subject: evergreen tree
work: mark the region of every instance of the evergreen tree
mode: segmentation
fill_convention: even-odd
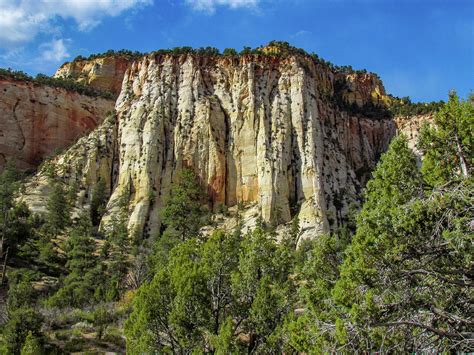
[[[465,256],[472,252],[471,247],[467,247],[468,229],[467,222],[468,206],[472,201],[472,184],[459,186],[453,191],[422,192],[421,176],[417,169],[414,155],[408,148],[404,137],[395,139],[374,172],[374,178],[367,185],[365,202],[357,220],[357,230],[340,269],[340,277],[332,291],[333,300],[338,311],[336,326],[333,331],[333,337],[343,342],[342,348],[374,350],[379,349],[390,349],[399,351],[448,350],[455,344],[462,349],[469,322],[465,317],[469,284],[462,280],[469,279],[469,267]],[[449,243],[449,235],[456,236],[463,247],[455,247],[456,243]]]
[[[104,307],[102,306],[98,306],[92,313],[91,317],[91,321],[94,326],[97,330],[97,339],[102,339],[104,333],[107,327],[113,320],[112,314]]]
[[[237,56],[238,54],[238,52],[233,48],[225,48],[223,52],[223,55],[226,56]]]
[[[106,273],[107,279],[105,294],[105,299],[108,301],[118,300],[120,294],[121,284],[127,273],[130,266],[129,256],[130,248],[130,241],[126,224],[124,219],[113,219],[112,224],[112,228],[107,241],[111,245],[109,255],[106,259],[107,263]]]
[[[156,273],[150,283],[141,286],[134,300],[133,311],[125,324],[125,335],[127,339],[127,353],[134,354],[138,354],[151,353],[159,351],[164,352],[178,352],[179,348],[178,341],[175,336],[173,327],[169,316],[175,295],[175,290],[171,285],[168,270],[165,268]]]
[[[93,189],[92,194],[90,208],[90,216],[93,226],[98,226],[100,222],[100,219],[105,211],[107,194],[106,187],[104,179],[100,179],[95,185]]]
[[[240,247],[240,235],[236,234],[227,235],[219,230],[202,243],[195,237],[174,247],[171,251],[166,264],[157,270],[152,282],[141,287],[134,304],[134,309],[126,325],[127,351],[131,353],[172,351],[176,352],[201,351],[214,351],[221,352],[230,349],[242,352],[246,346],[237,340],[237,333],[249,334],[251,340],[247,346],[248,351],[264,350],[276,341],[271,339],[279,323],[290,310],[289,288],[288,281],[289,270],[284,258],[279,258],[279,246],[260,229],[243,239],[244,247]],[[234,327],[233,323],[238,324],[238,330]]]
[[[43,354],[43,350],[40,342],[38,338],[30,331],[29,331],[24,343],[24,344],[21,350],[21,355],[39,355]]]
[[[468,100],[461,100],[453,90],[449,95],[449,101],[435,114],[434,125],[425,125],[421,131],[420,137],[419,146],[424,153],[423,164],[423,171],[427,182],[433,185],[442,184],[447,182],[459,176],[464,177],[468,177],[471,173],[474,156],[473,138],[474,134],[474,104]]]
[[[1,253],[5,253],[8,248],[10,257],[16,254],[18,246],[30,238],[31,234],[30,213],[27,207],[24,203],[16,203],[14,199],[17,192],[20,186],[20,180],[21,176],[15,168],[13,163],[9,160],[0,176],[0,243]]]
[[[279,246],[272,237],[261,228],[257,227],[252,233],[248,233],[244,238],[241,245],[238,265],[232,276],[232,291],[236,301],[234,317],[240,325],[241,331],[249,335],[249,342],[246,347],[249,352],[262,351],[271,346],[271,338],[279,324],[290,310],[290,306],[293,301],[291,291],[294,287],[290,281],[289,276],[292,270],[292,264],[287,256],[288,249],[284,246]],[[271,307],[271,316],[268,312]]]
[[[52,191],[49,196],[47,203],[47,210],[46,225],[48,230],[52,235],[56,235],[64,230],[64,228],[68,225],[70,221],[69,216],[70,209],[67,200],[67,196],[63,186],[60,182],[54,182],[52,187]]]
[[[95,244],[92,238],[93,230],[88,216],[84,215],[79,218],[77,223],[72,229],[68,240],[66,269],[68,269],[68,274],[64,279],[62,287],[49,299],[49,303],[54,306],[64,307],[65,306],[74,306],[78,307],[92,303],[94,299],[95,290],[105,281],[102,273],[96,268],[97,264],[97,258],[94,254],[95,250]]]
[[[203,213],[201,209],[202,190],[197,177],[190,169],[183,169],[180,174],[177,183],[172,185],[171,196],[164,208],[162,214],[163,223],[167,226],[170,232],[175,233],[183,240],[197,235],[202,224],[202,219]]]
[[[37,279],[37,275],[33,272],[29,270],[25,269],[19,269],[19,270],[10,272],[8,273],[9,286],[7,300],[7,305],[9,312],[11,312],[17,309],[24,307],[30,307],[34,305],[38,297],[38,293],[34,289],[31,283]]]
[[[41,338],[41,333],[40,331],[43,320],[42,316],[32,308],[19,308],[9,313],[9,319],[2,329],[2,348],[5,349],[7,354],[19,354],[25,341],[30,333],[37,338]]]

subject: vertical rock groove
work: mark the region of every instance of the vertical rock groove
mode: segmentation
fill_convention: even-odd
[[[102,224],[104,227],[117,210],[120,199],[133,189],[129,199],[129,230],[154,234],[160,227],[160,209],[168,198],[171,185],[182,167],[189,167],[197,174],[208,193],[209,205],[215,209],[220,203],[230,207],[240,202],[255,204],[261,216],[267,221],[285,223],[298,216],[301,228],[309,235],[316,235],[337,227],[346,216],[349,204],[358,198],[358,191],[363,183],[356,172],[369,170],[375,166],[375,160],[387,146],[395,131],[393,119],[366,117],[360,113],[352,114],[339,105],[334,92],[334,80],[346,80],[328,67],[303,57],[293,56],[285,58],[246,56],[231,59],[224,57],[204,57],[192,55],[150,55],[131,65],[125,74],[121,91],[116,104],[118,125],[116,141],[117,153],[110,156],[111,167],[117,166],[117,176]],[[363,78],[351,77],[352,94],[345,99],[363,104],[372,101],[374,92],[385,92],[379,79],[366,80],[370,74],[361,74]]]

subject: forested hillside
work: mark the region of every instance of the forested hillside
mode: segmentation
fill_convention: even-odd
[[[160,212],[163,223],[159,233],[148,238],[128,234],[125,214],[116,214],[106,232],[98,227],[106,204],[105,182],[100,180],[92,190],[90,209],[79,214],[73,207],[78,186],[66,186],[56,179],[53,170],[49,178],[52,188],[44,218],[32,213],[27,206],[16,199],[22,192],[22,176],[9,164],[0,177],[0,224],[3,258],[7,257],[7,292],[1,336],[1,354],[67,353],[77,351],[125,351],[130,354],[159,353],[255,353],[400,352],[469,352],[474,350],[474,327],[472,315],[473,283],[473,239],[474,225],[472,181],[474,109],[472,97],[463,101],[451,92],[448,102],[435,114],[434,125],[422,128],[418,148],[424,154],[421,168],[403,135],[397,136],[381,159],[366,186],[361,209],[352,211],[348,222],[334,233],[302,240],[298,220],[294,219],[288,233],[278,240],[273,223],[259,219],[256,228],[249,232],[241,231],[241,206],[231,212],[224,207],[216,216],[201,207],[204,192],[193,170],[184,169]],[[218,230],[214,226],[219,218],[235,219],[237,227],[233,230]],[[210,226],[211,233],[202,232],[205,225]]]

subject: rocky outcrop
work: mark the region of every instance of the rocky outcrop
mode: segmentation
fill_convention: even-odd
[[[399,116],[394,119],[397,127],[397,131],[406,135],[408,139],[408,146],[412,149],[420,158],[422,154],[416,146],[419,138],[420,131],[424,124],[433,124],[434,118],[433,114],[426,114],[422,115],[415,115],[407,117],[405,116]]]
[[[361,108],[369,103],[375,105],[385,105],[390,100],[386,93],[383,85],[380,79],[372,73],[365,73],[356,72],[343,75],[340,74],[336,76],[336,80],[340,83],[342,83],[342,89],[340,94],[345,102],[349,104],[354,104]]]
[[[292,56],[285,58],[266,56],[212,57],[185,55],[149,55],[132,65],[125,75],[121,92],[116,104],[117,136],[110,135],[111,130],[103,127],[55,161],[57,171],[62,180],[80,182],[85,196],[90,195],[90,190],[100,175],[107,181],[111,194],[101,225],[105,228],[112,217],[128,202],[129,230],[152,235],[158,230],[160,223],[160,210],[169,195],[171,185],[184,167],[195,170],[208,194],[208,201],[202,201],[212,209],[217,209],[222,203],[230,207],[240,204],[252,205],[263,219],[281,224],[297,216],[306,235],[310,236],[333,230],[342,224],[347,217],[350,204],[358,201],[361,189],[380,156],[386,149],[396,130],[395,122],[388,117],[369,118],[349,111],[337,104],[336,74],[327,66],[303,56]],[[374,100],[374,93],[385,94],[380,81],[366,76],[361,84],[355,79],[347,79],[355,101],[362,106]],[[39,174],[32,182],[28,190],[30,194],[41,185]],[[95,141],[110,142],[107,149],[100,148]],[[97,155],[80,150],[87,146]],[[78,201],[86,207],[88,198]]]
[[[36,213],[46,213],[46,205],[51,189],[51,177],[56,176],[66,183],[68,190],[73,189],[76,193],[76,200],[77,212],[82,209],[87,208],[90,201],[91,191],[96,183],[101,179],[106,182],[105,187],[109,194],[113,188],[112,182],[116,180],[116,164],[115,153],[117,149],[117,128],[115,115],[111,113],[98,128],[72,145],[67,151],[53,158],[42,166],[40,170],[26,185],[26,193],[21,196],[22,200],[26,202],[32,211]]]
[[[11,80],[7,78],[0,78],[0,172],[7,160],[14,159],[18,168],[22,170],[34,169],[46,158],[56,152],[68,147],[79,138],[90,132],[100,124],[108,111],[113,110],[115,102],[98,97],[91,97],[62,89],[41,85],[37,85],[32,82]]]
[[[64,63],[55,73],[53,77],[64,78],[71,78],[82,84],[85,84],[104,91],[110,92],[117,97],[120,92],[124,75],[126,71],[132,62],[132,59],[125,56],[116,55],[114,56],[108,56],[87,60],[87,59]]]

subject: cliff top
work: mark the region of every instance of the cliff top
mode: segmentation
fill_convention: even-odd
[[[420,114],[425,114],[437,111],[443,102],[419,103],[412,103],[409,97],[401,98],[385,93],[382,82],[377,74],[369,72],[365,69],[356,70],[350,66],[339,66],[325,60],[314,53],[308,53],[303,49],[295,47],[285,41],[271,41],[267,44],[256,48],[245,47],[239,52],[232,48],[227,48],[222,51],[213,47],[206,47],[194,48],[186,46],[169,49],[162,49],[148,53],[144,53],[122,49],[118,51],[110,50],[103,53],[93,54],[87,57],[78,56],[71,62],[64,63],[58,72],[68,64],[81,63],[80,67],[94,63],[97,59],[112,58],[121,58],[125,66],[122,70],[125,71],[126,67],[132,63],[145,57],[152,57],[169,56],[178,57],[191,55],[192,56],[212,59],[225,58],[242,59],[259,62],[276,62],[292,57],[297,57],[315,64],[324,66],[336,76],[338,84],[338,90],[351,92],[354,82],[370,82],[373,87],[378,86],[381,92],[377,96],[381,99],[377,100],[377,105],[384,110],[383,116],[410,116]],[[119,94],[122,75],[115,90],[111,90],[105,83],[101,87],[100,83],[82,82],[74,77],[73,73],[68,72],[69,76],[60,78],[52,78],[40,75],[33,79],[20,72],[11,72],[6,73],[18,80],[25,80],[57,87],[62,87],[89,95],[111,98],[109,91]],[[345,107],[358,113],[360,108]],[[96,81],[100,79],[101,73],[95,73]],[[379,116],[382,112],[378,109],[375,114]],[[110,72],[108,75],[118,75]]]
[[[175,55],[181,55],[190,54],[200,56],[217,57],[224,56],[246,56],[251,55],[277,57],[286,58],[290,56],[296,56],[309,57],[319,63],[329,66],[332,70],[346,74],[351,73],[368,73],[366,69],[355,70],[350,66],[338,66],[321,58],[315,53],[309,53],[303,49],[292,46],[290,43],[283,41],[270,41],[268,44],[253,48],[245,46],[240,52],[233,48],[225,48],[222,52],[217,48],[209,46],[205,47],[195,48],[188,46],[184,46],[167,49],[160,49],[149,53],[145,53],[123,49],[117,51],[111,49],[101,53],[92,54],[87,57],[80,55],[76,57],[70,62],[63,63],[60,67],[61,68],[70,63],[85,61],[91,61],[97,59],[111,57],[121,57],[131,61],[139,59],[146,55],[162,55],[166,54]],[[375,73],[369,73],[377,77],[379,76]]]
[[[31,76],[22,71],[15,71],[9,68],[8,69],[0,68],[0,80],[8,80],[31,83],[34,85],[43,85],[75,92],[84,95],[94,97],[101,97],[107,99],[112,99],[113,97],[111,93],[86,85],[84,85],[73,80],[62,78],[51,77],[43,74],[38,74],[34,77]]]

